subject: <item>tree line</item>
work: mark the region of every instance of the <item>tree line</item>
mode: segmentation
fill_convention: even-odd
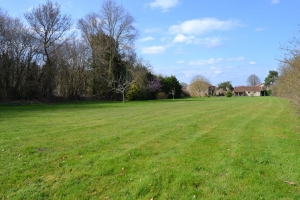
[[[289,41],[288,45],[280,47],[283,52],[283,56],[282,57],[278,59],[280,64],[279,71],[279,75],[274,82],[273,86],[272,87],[273,94],[276,96],[285,98],[289,100],[294,103],[299,110],[300,112],[300,89],[299,91],[300,85],[300,50],[299,46],[300,42],[300,38],[295,37]]]
[[[0,101],[18,100],[51,99],[58,97],[73,99],[90,98],[116,100],[127,99],[132,100],[157,98],[158,93],[164,94],[164,98],[181,97],[181,86],[175,76],[159,76],[152,73],[150,63],[137,56],[134,50],[134,43],[139,31],[133,26],[135,20],[123,7],[112,0],[106,0],[102,3],[100,11],[96,13],[90,13],[82,18],[75,24],[80,33],[72,31],[74,24],[70,16],[61,13],[60,5],[49,0],[44,3],[32,9],[24,14],[24,18],[30,26],[25,26],[21,19],[12,17],[0,8]],[[154,81],[159,82],[160,87],[152,88]]]

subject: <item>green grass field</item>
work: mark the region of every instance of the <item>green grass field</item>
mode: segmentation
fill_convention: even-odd
[[[300,121],[291,105],[285,100],[271,97],[239,98],[195,98],[187,99],[118,103],[120,102],[83,102],[56,104],[15,105],[10,104],[0,105],[0,199],[114,199],[222,199],[300,199]]]

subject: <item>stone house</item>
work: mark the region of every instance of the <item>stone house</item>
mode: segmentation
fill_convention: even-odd
[[[265,89],[261,86],[237,86],[239,87],[235,87],[233,91],[234,96],[262,96],[262,91]]]

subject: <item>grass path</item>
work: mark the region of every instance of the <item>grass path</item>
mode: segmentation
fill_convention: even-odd
[[[262,98],[213,98],[154,101],[119,103],[101,102],[103,103],[89,102],[49,105],[0,105],[0,194],[3,199],[148,199],[289,199],[300,199],[300,147],[300,122],[289,103],[282,99],[261,97]]]

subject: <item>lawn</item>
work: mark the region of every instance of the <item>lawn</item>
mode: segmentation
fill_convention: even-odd
[[[52,104],[4,104],[0,105],[0,198],[5,199],[126,199],[234,199],[300,199],[300,121],[291,105],[285,100],[273,97],[240,97],[238,98],[196,98],[176,100],[164,100],[120,103],[116,102],[83,102]]]

